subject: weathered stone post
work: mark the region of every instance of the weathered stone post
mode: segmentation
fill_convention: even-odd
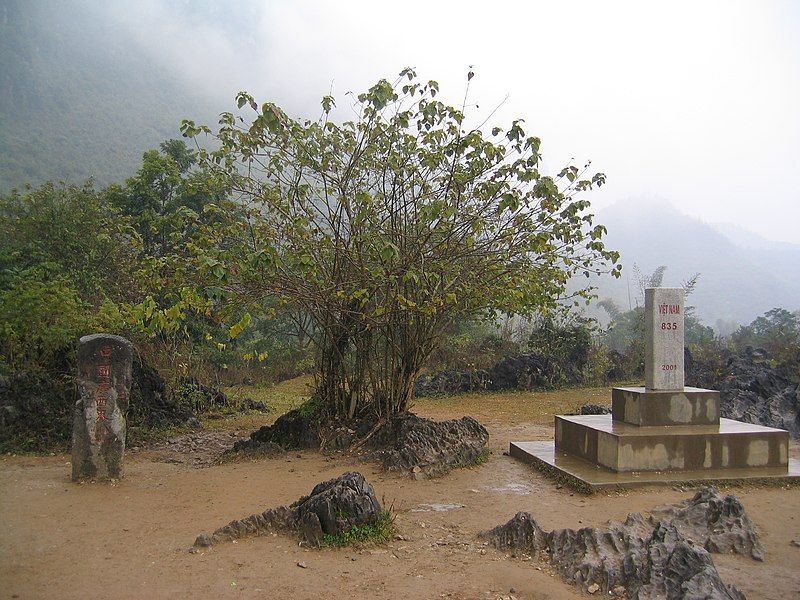
[[[77,383],[80,397],[74,408],[72,445],[72,480],[121,478],[122,474],[122,464],[125,446],[126,418],[131,382],[133,348],[131,342],[119,336],[106,334],[93,334],[81,338],[79,342]]]
[[[645,294],[645,388],[649,391],[680,391],[684,389],[684,290],[680,288],[646,288]]]

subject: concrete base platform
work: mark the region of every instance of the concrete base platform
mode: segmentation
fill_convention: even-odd
[[[557,451],[553,441],[540,441],[538,442],[511,442],[509,452],[511,456],[530,464],[544,473],[573,487],[589,492],[601,489],[620,489],[656,485],[692,484],[714,482],[767,484],[771,485],[792,484],[800,484],[800,460],[788,459],[788,467],[734,468],[666,471],[616,472],[561,451]]]
[[[788,463],[788,432],[781,430],[723,418],[715,425],[638,426],[612,419],[612,415],[586,415],[582,416],[555,416],[555,448],[614,471],[658,471],[786,467]]]
[[[718,425],[720,421],[720,391],[689,387],[685,387],[682,391],[649,391],[642,387],[618,387],[612,389],[612,412],[614,420],[640,426]]]

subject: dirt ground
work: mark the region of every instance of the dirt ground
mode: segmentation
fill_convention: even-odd
[[[475,395],[458,402],[451,400],[420,401],[416,412],[440,419],[472,414],[489,428],[491,456],[481,467],[459,470],[439,479],[419,481],[381,472],[376,465],[343,456],[327,457],[315,452],[299,452],[276,458],[208,466],[213,455],[245,433],[241,422],[222,423],[214,430],[175,439],[126,455],[126,477],[115,484],[71,484],[68,456],[0,458],[0,598],[118,599],[193,598],[275,598],[534,599],[587,597],[523,554],[515,557],[484,547],[475,534],[508,520],[519,510],[529,511],[546,528],[595,525],[693,495],[690,489],[652,488],[585,496],[561,487],[503,453],[511,440],[552,439],[549,411],[572,402],[578,391],[550,394]],[[280,536],[266,536],[221,545],[195,555],[188,551],[196,536],[235,519],[295,500],[315,485],[349,470],[361,470],[387,506],[393,506],[399,538],[385,545],[359,548],[311,550],[299,547],[296,540]],[[800,598],[800,548],[791,542],[800,540],[800,488],[748,487],[732,488],[758,526],[767,557],[763,564],[738,556],[713,556],[724,581],[737,585],[750,599]],[[588,402],[601,400],[604,390],[583,390]],[[796,443],[792,455],[800,454]]]

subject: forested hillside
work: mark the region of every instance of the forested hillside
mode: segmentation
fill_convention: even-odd
[[[4,0],[0,5],[0,192],[49,179],[78,181],[91,177],[103,184],[121,180],[132,174],[140,163],[143,152],[170,137],[177,137],[180,119],[187,117],[207,119],[215,114],[211,102],[159,64],[126,36],[103,11],[103,4],[87,0],[65,3],[54,0]]]
[[[599,298],[611,298],[621,307],[627,308],[641,302],[636,270],[645,275],[651,273],[660,266],[667,266],[664,285],[678,286],[699,272],[700,278],[691,299],[699,318],[709,325],[722,327],[724,333],[730,333],[735,324],[745,324],[772,308],[783,307],[793,310],[800,309],[800,247],[790,244],[777,244],[769,248],[756,248],[745,235],[735,231],[722,232],[713,226],[679,212],[669,202],[638,199],[630,199],[598,212],[598,220],[608,227],[608,244],[619,251],[625,268],[622,278],[616,280],[606,277],[597,280]]]

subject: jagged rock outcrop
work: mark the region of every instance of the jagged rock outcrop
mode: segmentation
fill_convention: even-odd
[[[609,406],[606,406],[594,404],[585,404],[581,406],[580,411],[580,415],[595,415],[610,414],[611,410]]]
[[[535,353],[527,353],[502,359],[489,369],[468,371],[445,371],[420,377],[415,384],[415,395],[420,396],[439,394],[454,394],[470,391],[489,390],[493,391],[542,389],[548,386],[550,382],[551,368],[547,358]]]
[[[370,439],[369,448],[374,450],[373,456],[382,462],[383,466],[389,470],[405,470],[413,472],[417,477],[434,477],[445,473],[454,467],[467,465],[475,461],[484,450],[489,436],[487,430],[474,418],[466,416],[456,420],[436,421],[422,418],[412,414],[407,414],[391,421],[385,425]]]
[[[708,551],[718,553],[734,553],[751,556],[754,560],[763,561],[764,552],[753,524],[738,498],[732,495],[722,495],[710,486],[697,492],[694,497],[677,504],[657,508],[652,511],[652,519],[668,521],[674,523],[683,536],[701,545]]]
[[[206,411],[211,409],[228,405],[229,401],[227,395],[216,386],[204,384],[194,377],[183,377],[174,392],[174,398],[183,406],[191,406],[198,411]]]
[[[488,372],[490,381],[489,389],[497,391],[515,389],[523,389],[527,390],[546,387],[549,382],[549,364],[546,358],[533,352],[503,359],[490,368]]]
[[[474,462],[484,450],[488,439],[488,431],[472,417],[437,422],[408,413],[382,423],[375,419],[363,419],[351,428],[345,425],[322,429],[316,419],[297,409],[278,417],[273,426],[265,426],[251,434],[249,439],[236,442],[226,454],[263,455],[291,449],[325,448],[331,450],[346,450],[356,444],[365,448],[368,457],[379,461],[388,470],[408,471],[418,478],[440,476],[455,467],[466,466]]]
[[[320,546],[326,533],[334,535],[347,532],[354,526],[374,524],[380,520],[383,510],[372,487],[359,472],[347,472],[339,477],[316,485],[308,496],[302,497],[290,505],[277,507],[239,520],[234,520],[210,534],[200,534],[195,541],[195,547],[206,547],[223,542],[271,532],[280,532],[300,535],[307,545]]]
[[[542,529],[528,512],[518,512],[510,521],[482,534],[493,546],[501,550],[516,549],[524,550],[535,556],[540,552],[549,550],[550,541],[550,533]]]
[[[470,391],[478,391],[490,389],[490,378],[487,370],[463,371],[448,370],[428,375],[420,376],[415,383],[415,396],[427,396],[441,394],[455,394]]]
[[[200,427],[201,423],[193,411],[177,402],[168,392],[166,382],[157,370],[134,352],[132,367],[132,380],[129,407],[129,413],[130,421],[135,424],[143,424],[148,426],[174,424],[188,425],[194,427]]]
[[[788,365],[772,366],[764,350],[747,347],[738,354],[724,353],[719,366],[704,364],[689,355],[687,365],[687,384],[720,390],[721,405],[720,412],[722,417],[788,430],[793,439],[800,438],[800,371],[792,377]]]
[[[660,598],[672,599],[740,600],[745,598],[740,591],[721,580],[709,552],[736,552],[762,561],[763,552],[754,527],[741,504],[734,496],[723,496],[713,487],[701,489],[693,498],[677,504],[654,509],[649,517],[636,513],[629,514],[624,523],[611,521],[606,528],[557,529],[549,533],[542,529],[529,513],[519,513],[508,522],[480,535],[500,550],[520,549],[548,560],[558,571],[564,580],[587,591],[591,589],[639,600]]]
[[[270,426],[264,426],[252,433],[249,439],[238,441],[229,452],[246,454],[265,453],[276,451],[316,448],[320,447],[321,439],[320,427],[315,418],[298,409],[294,409],[277,418],[274,424]]]

